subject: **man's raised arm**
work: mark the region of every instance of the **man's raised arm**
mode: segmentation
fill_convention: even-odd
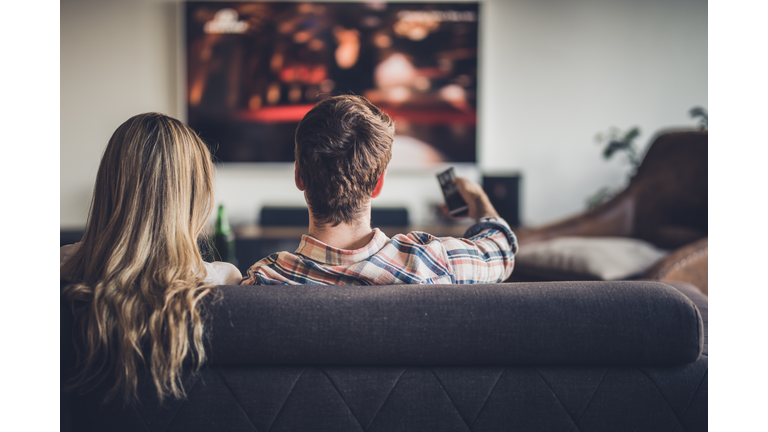
[[[448,254],[449,260],[453,261],[453,270],[457,283],[490,283],[503,281],[511,275],[514,265],[514,256],[518,249],[516,237],[507,223],[499,215],[480,185],[467,179],[459,177],[454,180],[454,184],[467,204],[468,214],[476,223],[469,228],[460,243],[446,242],[446,246],[452,249]]]

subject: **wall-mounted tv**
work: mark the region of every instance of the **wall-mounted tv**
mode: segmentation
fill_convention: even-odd
[[[322,98],[338,94],[356,94],[365,96],[391,116],[397,122],[391,167],[421,167],[437,163],[476,163],[478,52],[478,3],[406,3],[366,2],[322,3],[275,2],[191,2],[185,2],[187,97],[188,123],[207,141],[215,144],[215,157],[222,162],[293,162],[293,134],[299,121],[310,108]]]

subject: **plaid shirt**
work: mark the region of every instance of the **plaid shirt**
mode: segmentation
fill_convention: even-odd
[[[518,249],[516,237],[504,220],[495,216],[481,219],[467,230],[464,238],[438,237],[422,232],[412,232],[406,235],[399,234],[390,239],[378,229],[374,229],[374,237],[365,247],[355,250],[344,250],[329,246],[308,235],[304,235],[296,253],[282,252],[274,253],[251,266],[241,284],[300,284],[347,285],[426,284],[463,284],[500,282],[508,278],[513,270],[514,256]]]

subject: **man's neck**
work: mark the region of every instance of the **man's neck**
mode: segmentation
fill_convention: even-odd
[[[367,211],[363,211],[361,217],[356,220],[352,223],[342,223],[336,226],[330,224],[320,225],[316,224],[311,212],[309,215],[310,222],[309,227],[309,235],[322,242],[328,245],[339,249],[350,250],[354,250],[359,249],[367,245],[372,239],[374,234],[370,224],[370,207]]]

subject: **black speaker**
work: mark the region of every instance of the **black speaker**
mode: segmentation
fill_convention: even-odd
[[[263,206],[260,213],[259,224],[261,226],[280,226],[285,227],[289,226],[302,227],[307,227],[309,223],[308,207],[281,207]]]
[[[391,208],[387,208],[373,207],[371,211],[371,226],[374,227],[380,226],[389,227],[407,227],[410,225],[409,220],[408,209],[399,207]]]
[[[280,226],[284,227],[289,226],[307,227],[309,223],[308,209],[305,207],[281,207],[265,206],[261,209],[259,221],[259,226]],[[371,213],[371,222],[372,226],[405,227],[409,227],[409,218],[407,209],[398,207],[392,208],[385,208],[373,207]]]
[[[492,204],[502,218],[506,220],[511,227],[516,227],[520,226],[519,211],[519,198],[520,176],[516,174],[508,175],[483,175],[482,185]]]

